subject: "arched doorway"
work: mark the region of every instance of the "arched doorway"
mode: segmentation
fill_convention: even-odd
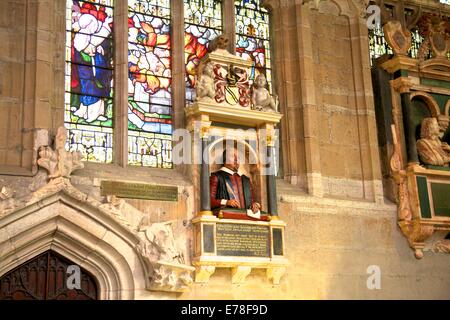
[[[87,272],[80,267],[80,289],[67,289],[67,280],[71,274],[67,273],[68,267],[75,264],[53,251],[49,250],[35,257],[5,274],[0,279],[0,300],[96,300],[98,297],[98,292],[96,280]]]

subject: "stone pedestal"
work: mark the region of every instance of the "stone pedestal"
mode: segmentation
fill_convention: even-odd
[[[256,221],[248,221],[229,219],[222,219],[212,216],[203,216],[193,219],[194,230],[195,250],[192,264],[196,267],[195,281],[202,283],[208,282],[211,276],[217,268],[231,268],[231,280],[233,284],[243,283],[253,268],[265,269],[268,280],[275,284],[279,284],[281,278],[285,273],[288,262],[284,256],[285,252],[284,239],[285,223],[280,220],[272,220],[268,222]]]

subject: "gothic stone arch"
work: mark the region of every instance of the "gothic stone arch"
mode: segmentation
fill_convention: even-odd
[[[0,276],[17,267],[36,256],[48,250],[52,250],[72,261],[86,270],[96,278],[98,282],[99,299],[134,299],[136,290],[145,290],[145,279],[146,273],[142,261],[135,248],[139,241],[138,237],[115,219],[86,201],[80,201],[75,190],[68,190],[64,188],[55,192],[46,194],[30,201],[30,204],[0,217]]]

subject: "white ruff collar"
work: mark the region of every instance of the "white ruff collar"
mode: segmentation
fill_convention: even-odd
[[[223,167],[219,170],[222,171],[223,171],[231,175],[232,175],[236,173],[240,176],[244,175],[243,174],[240,170],[239,168],[238,172],[235,172],[230,169],[226,167]]]

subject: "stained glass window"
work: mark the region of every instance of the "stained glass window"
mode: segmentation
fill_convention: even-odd
[[[170,0],[129,0],[128,31],[128,160],[130,165],[166,168],[172,168],[172,124],[171,71],[171,55],[170,26],[171,22],[170,5]]]
[[[113,131],[113,39],[112,35],[113,29],[113,0],[92,0],[86,1],[66,0],[66,56],[65,79],[65,125],[68,130],[68,138],[67,149],[82,152],[83,160],[107,163],[112,161]]]
[[[269,29],[269,14],[267,10],[261,6],[261,0],[235,0],[236,28],[236,51],[237,55],[255,62],[250,77],[252,81],[258,74],[265,74],[269,87],[269,91],[272,91],[271,55],[269,38],[270,34]]]
[[[392,55],[393,51],[387,43],[385,39],[383,30],[380,25],[376,28],[371,30],[369,28],[369,50],[371,59],[371,63],[373,63],[373,60],[387,53]]]
[[[450,0],[440,0],[440,2],[445,4],[450,5]]]
[[[222,1],[212,0],[184,0],[185,38],[185,47],[186,85],[186,100],[193,101],[195,92],[194,88],[195,84],[195,71],[201,59],[207,52],[207,43],[222,33]]]

